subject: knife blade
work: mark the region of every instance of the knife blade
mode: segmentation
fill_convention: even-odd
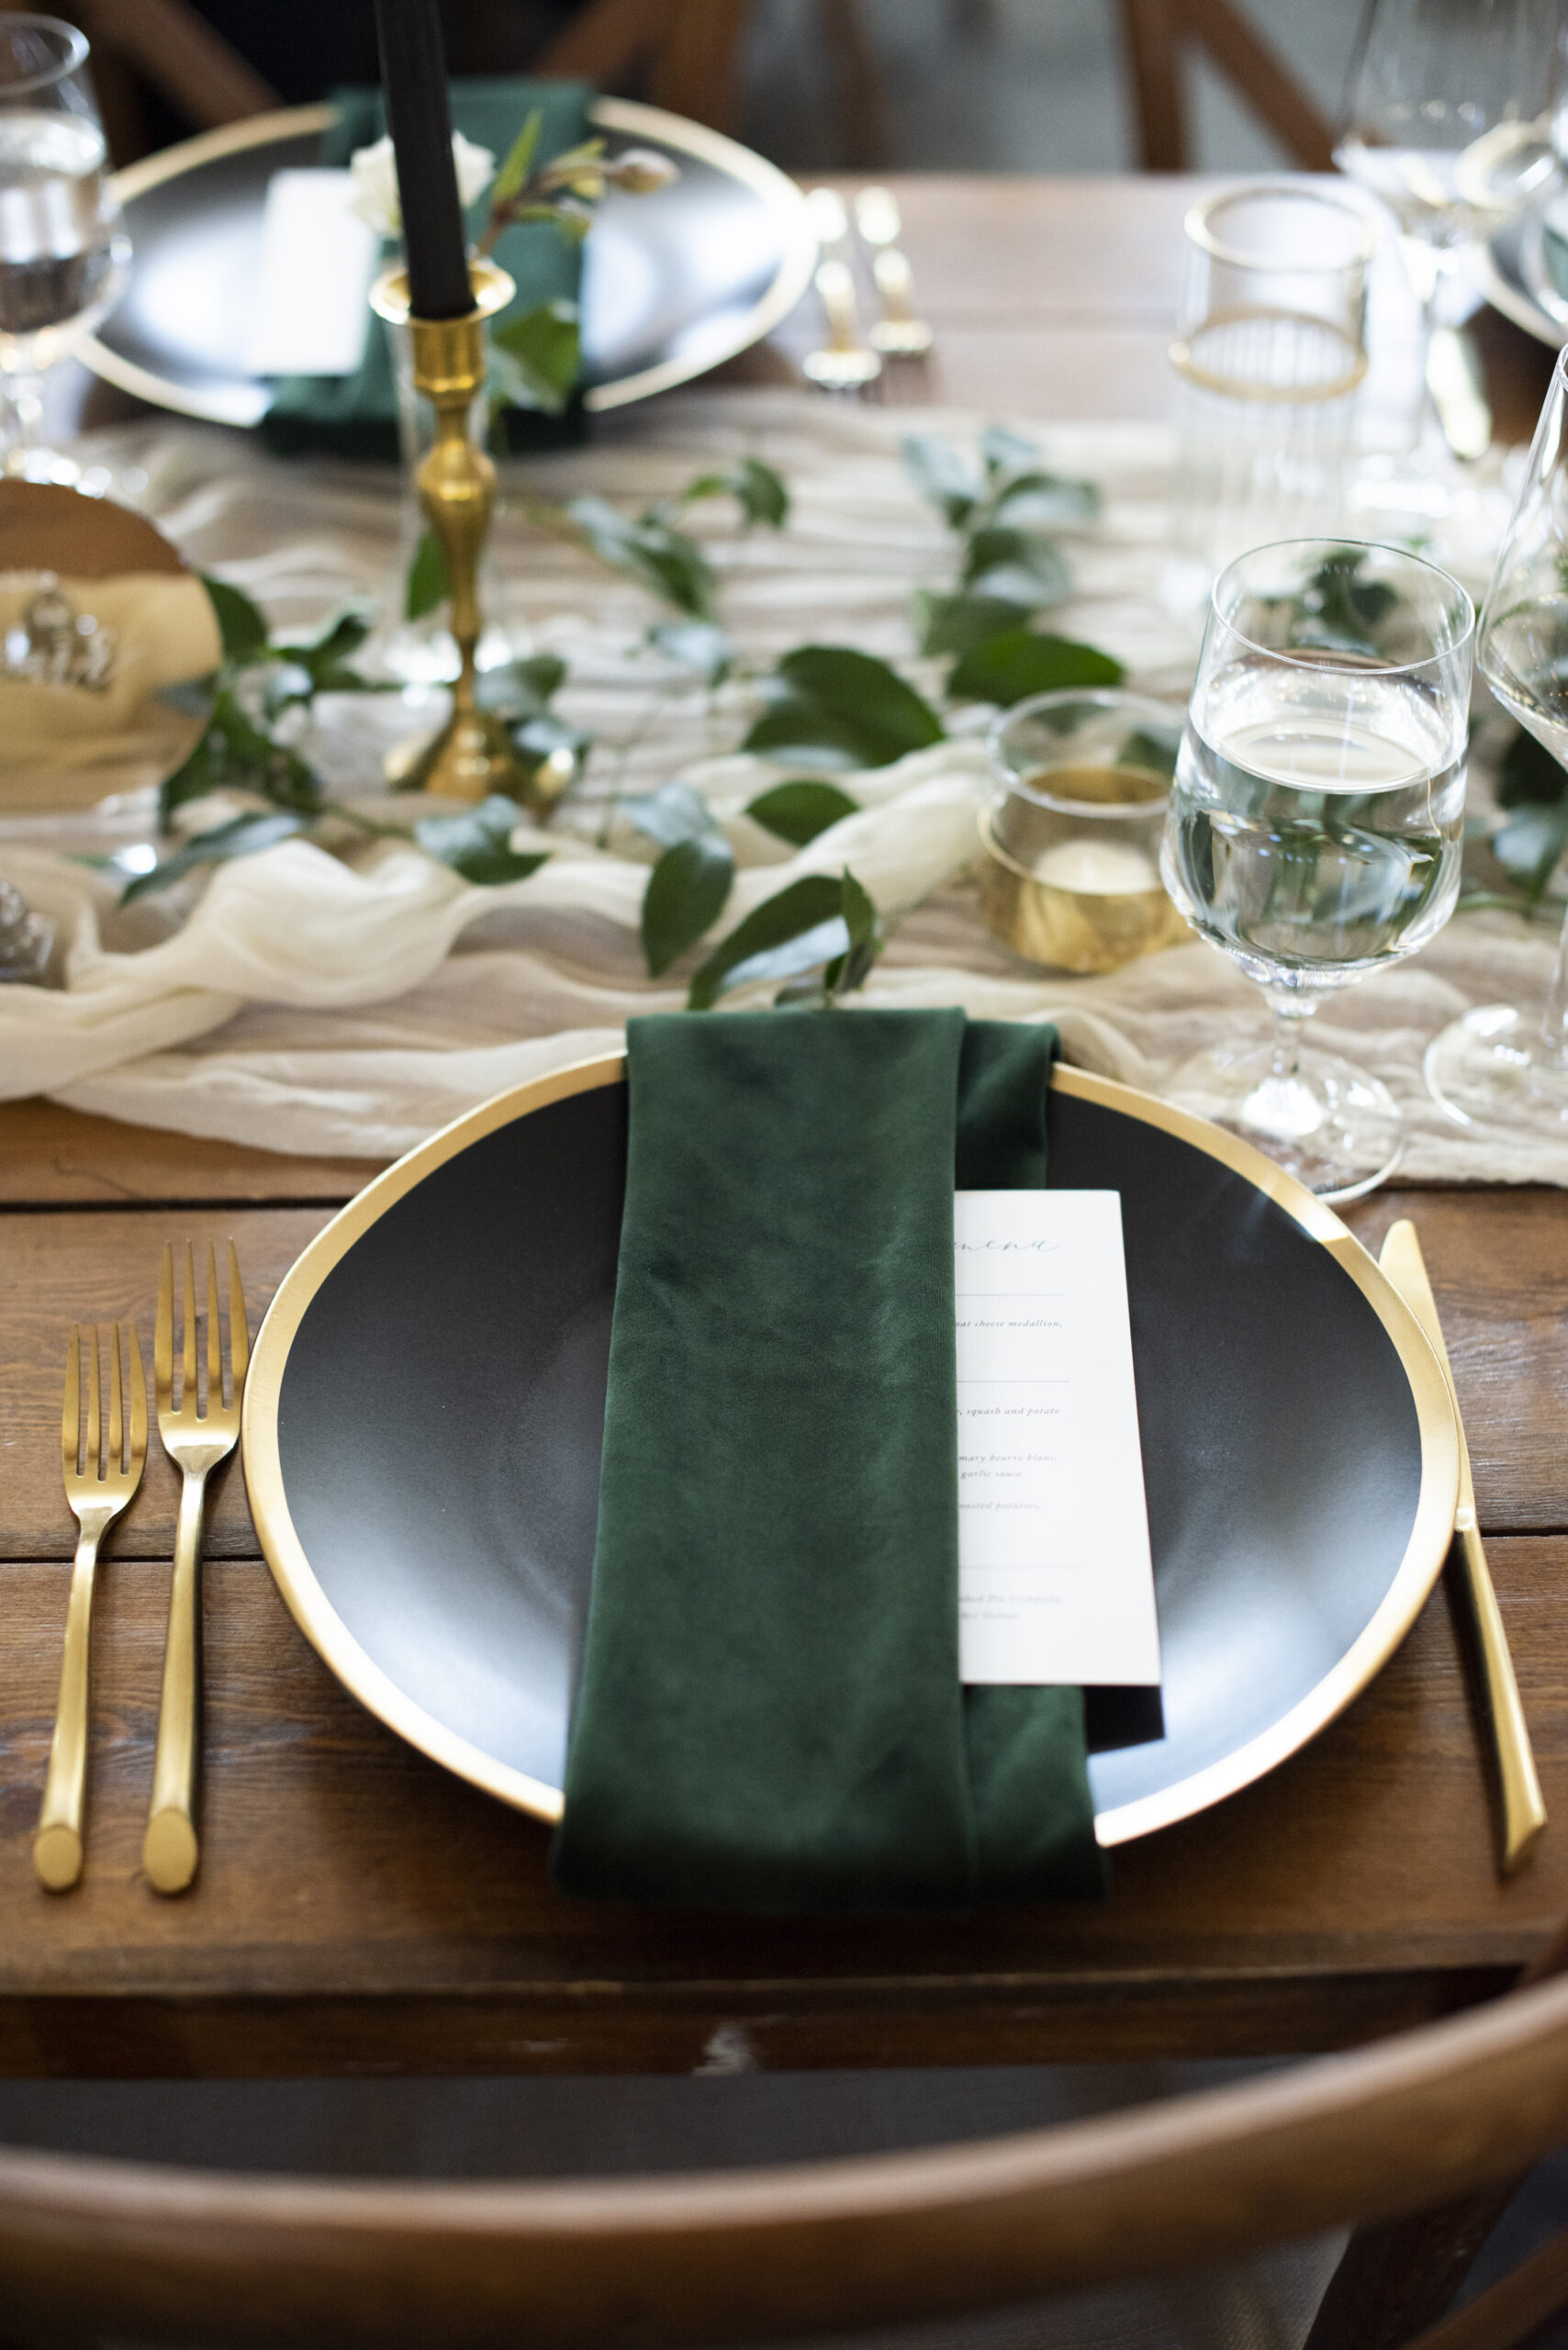
[[[1501,1802],[1500,1873],[1507,1876],[1517,1868],[1546,1824],[1547,1816],[1506,1635],[1477,1522],[1470,1458],[1444,1338],[1415,1225],[1403,1218],[1390,1227],[1380,1256],[1380,1268],[1409,1305],[1436,1355],[1453,1401],[1459,1442],[1460,1483],[1455,1528],[1460,1572],[1473,1618],[1482,1670],[1484,1707],[1497,1768]]]

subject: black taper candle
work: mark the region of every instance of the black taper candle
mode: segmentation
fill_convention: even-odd
[[[387,121],[393,143],[402,216],[410,310],[416,318],[448,319],[464,316],[473,308],[461,205],[454,160],[445,63],[437,0],[375,0]]]

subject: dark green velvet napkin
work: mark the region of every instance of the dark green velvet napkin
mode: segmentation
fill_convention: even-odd
[[[313,451],[396,462],[399,453],[396,391],[386,330],[373,317],[358,373],[342,378],[297,376],[281,380],[261,431],[268,445],[284,454]],[[586,109],[593,93],[584,83],[510,78],[456,79],[450,86],[454,127],[494,154],[498,170],[531,111],[543,115],[535,162],[547,162],[591,135]],[[515,279],[518,290],[501,322],[554,298],[578,299],[583,250],[548,222],[513,225],[498,241],[494,258]],[[382,91],[372,87],[342,89],[330,94],[340,118],[322,137],[320,161],[325,166],[344,167],[353,152],[380,138],[386,129]],[[560,418],[513,408],[505,412],[507,445],[517,449],[563,446],[584,438],[585,418],[579,395]],[[469,227],[476,235],[488,206],[486,193],[470,213]]]
[[[827,1012],[657,1015],[628,1024],[631,1139],[612,1337],[593,1585],[553,1875],[567,1893],[664,1905],[767,1911],[885,1911],[1099,1894],[1103,1886],[1085,1764],[1080,1690],[962,1689],[958,1679],[957,1449],[953,1255],[953,1190],[1042,1183],[1053,1030],[965,1020],[962,1012]]]

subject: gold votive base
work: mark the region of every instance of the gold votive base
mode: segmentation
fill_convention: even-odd
[[[979,824],[983,851],[980,882],[981,916],[993,934],[1029,961],[1076,974],[1106,973],[1189,936],[1187,926],[1159,880],[1149,889],[1078,890],[1041,878],[1036,870],[1014,858],[995,837],[992,810],[980,811]]]

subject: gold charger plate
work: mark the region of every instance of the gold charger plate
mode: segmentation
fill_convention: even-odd
[[[375,1716],[449,1770],[538,1818],[558,1818],[568,1703],[591,1564],[604,1386],[626,1147],[623,1059],[611,1055],[514,1089],[460,1119],[376,1179],[312,1243],[279,1288],[258,1338],[244,1404],[244,1460],[263,1551],[295,1618],[333,1673]],[[1108,1692],[1092,1703],[1092,1772],[1101,1843],[1120,1844],[1200,1811],[1259,1778],[1315,1737],[1381,1670],[1424,1605],[1449,1548],[1459,1474],[1454,1418],[1439,1367],[1406,1304],[1333,1212],[1241,1141],[1147,1096],[1074,1069],[1053,1077],[1051,1181],[1121,1192],[1164,1667],[1163,1719],[1151,1724]]]

